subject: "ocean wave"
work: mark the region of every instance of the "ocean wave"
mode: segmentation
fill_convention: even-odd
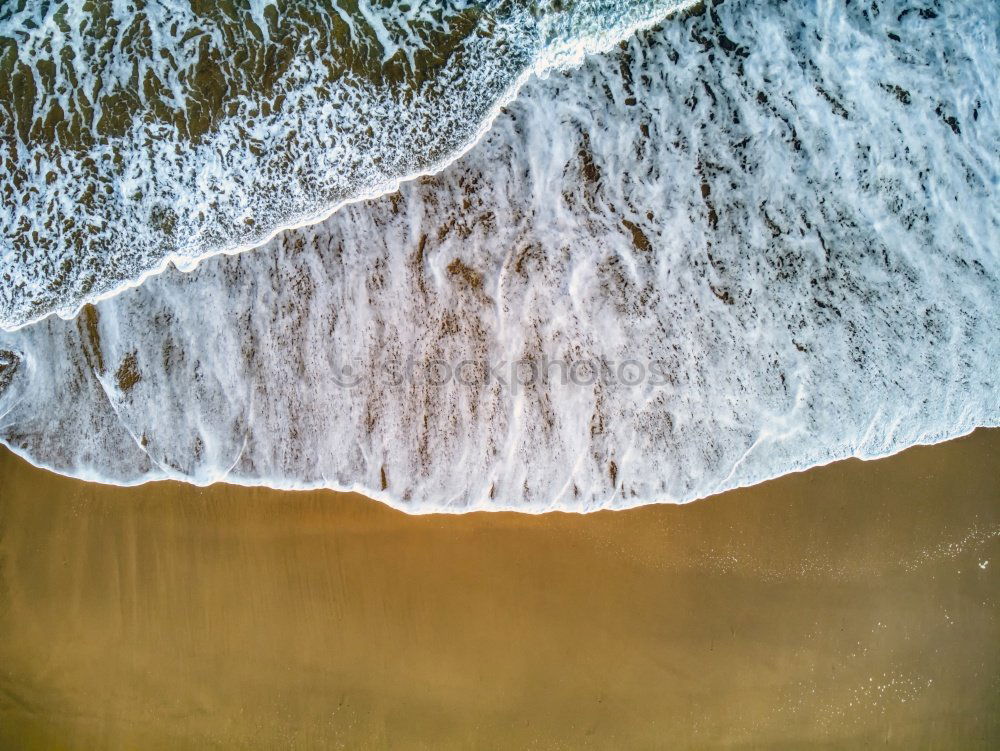
[[[210,259],[189,274],[169,271],[68,321],[51,318],[0,337],[0,440],[35,463],[81,478],[125,484],[161,479],[358,490],[410,512],[498,509],[580,511],[689,500],[848,456],[875,457],[1000,423],[999,221],[994,200],[1000,177],[996,5],[951,3],[918,12],[904,2],[788,4],[726,2],[638,35],[614,53],[587,59],[580,68],[531,81],[474,150],[439,174],[402,185],[398,193],[346,207],[320,224],[283,233],[255,252]]]
[[[190,271],[202,258],[260,245],[280,229],[319,221],[346,202],[394,191],[402,180],[441,169],[473,144],[531,74],[579,62],[587,51],[602,49],[687,3],[656,0],[634,3],[581,0],[573,2],[326,2],[279,4],[267,2],[191,4],[177,0],[90,4],[22,1],[0,8],[0,121],[4,158],[0,163],[4,246],[0,255],[0,327],[12,329],[53,313],[72,318],[83,304],[111,296],[172,265]]]

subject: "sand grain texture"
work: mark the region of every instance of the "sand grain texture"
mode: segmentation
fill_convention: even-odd
[[[1000,742],[1000,594],[996,572],[1000,564],[1000,431],[993,430],[875,462],[847,461],[678,508],[666,506],[580,516],[495,514],[409,517],[360,497],[323,492],[283,493],[218,485],[203,489],[168,482],[127,489],[85,484],[34,469],[9,453],[0,454],[0,748],[455,748],[916,747],[988,748]]]

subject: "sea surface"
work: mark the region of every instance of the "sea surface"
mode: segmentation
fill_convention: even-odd
[[[690,500],[849,456],[873,458],[1000,424],[1000,95],[1000,5],[990,2],[485,3],[41,3],[20,1],[0,8],[1,245],[0,255],[0,440],[33,463],[79,478],[126,485],[161,479],[359,491],[411,512],[496,509],[581,511]]]

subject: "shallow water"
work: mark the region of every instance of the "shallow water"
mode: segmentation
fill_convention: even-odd
[[[7,385],[0,396],[0,438],[31,461],[80,477],[127,484],[161,478],[360,490],[411,511],[517,508],[523,510],[619,508],[657,501],[684,501],[847,456],[873,457],[1000,423],[998,222],[993,200],[999,175],[995,5],[948,4],[932,15],[885,2],[876,7],[726,3],[637,35],[615,53],[591,57],[578,69],[531,82],[475,149],[437,176],[406,184],[397,194],[347,207],[320,225],[284,233],[259,250],[207,261],[191,274],[166,273],[67,322],[55,318],[1,337]]]

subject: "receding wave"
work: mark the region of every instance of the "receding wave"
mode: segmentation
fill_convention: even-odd
[[[648,0],[638,3],[579,0],[572,2],[396,2],[392,0],[254,2],[42,2],[17,0],[0,8],[0,130],[4,152],[0,165],[5,246],[0,254],[0,327],[13,328],[54,312],[72,316],[83,303],[110,295],[172,264],[189,269],[203,257],[260,244],[279,227],[318,221],[343,201],[393,190],[400,178],[436,169],[473,142],[529,73],[568,63],[589,50],[602,48],[683,3]]]
[[[403,185],[398,193],[348,206],[320,224],[282,233],[258,251],[206,260],[191,274],[168,271],[67,321],[51,318],[0,337],[0,438],[31,461],[79,477],[128,484],[161,478],[360,490],[410,511],[590,509],[692,499],[838,458],[878,456],[1000,422],[998,153],[998,7],[991,3],[941,3],[933,11],[885,1],[847,4],[724,3],[638,35],[614,53],[590,58],[578,69],[531,81],[477,147],[439,174]]]

